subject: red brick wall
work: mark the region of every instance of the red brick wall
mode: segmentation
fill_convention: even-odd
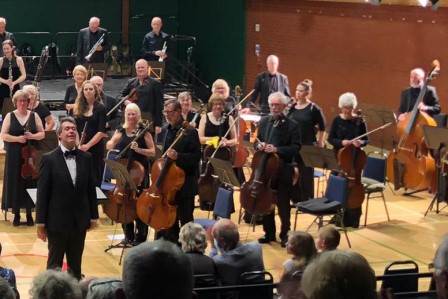
[[[448,64],[448,9],[444,7],[435,12],[428,8],[409,6],[402,6],[341,3],[282,0],[247,0],[247,7],[245,92],[253,88],[256,74],[265,70],[265,60],[268,54],[277,54],[280,58],[280,71],[288,76],[292,92],[298,83],[305,78],[311,78],[314,82],[313,100],[323,108],[329,124],[336,113],[340,113],[337,107],[339,94],[352,90],[357,96],[359,102],[386,106],[394,110],[398,109],[400,93],[409,83],[409,71],[416,66],[428,70],[433,59],[439,59],[442,67],[441,75],[431,84],[436,86],[441,100],[442,112],[448,113],[448,72],[443,72],[444,64]],[[260,43],[260,58],[255,56],[255,46]],[[255,24],[260,24],[260,31],[255,33]]]

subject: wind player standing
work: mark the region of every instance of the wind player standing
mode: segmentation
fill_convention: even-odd
[[[268,101],[271,113],[269,116],[265,116],[260,120],[258,136],[258,140],[255,144],[255,149],[269,153],[274,153],[279,155],[283,162],[283,169],[279,170],[278,174],[277,183],[274,187],[277,191],[277,202],[278,212],[281,222],[280,236],[281,242],[281,246],[285,248],[288,238],[288,232],[290,229],[290,200],[292,188],[292,182],[294,170],[291,164],[292,161],[299,151],[301,147],[301,138],[298,124],[293,120],[286,117],[283,113],[290,100],[281,92],[275,92],[269,95]],[[274,209],[268,214],[263,216],[263,229],[266,235],[258,240],[262,244],[271,242],[276,240],[275,212]]]
[[[89,21],[89,26],[80,30],[78,35],[77,48],[77,56],[76,60],[77,64],[81,64],[86,66],[90,63],[104,63],[104,54],[109,50],[110,46],[108,39],[108,32],[106,28],[99,27],[100,23],[100,19],[97,17],[92,17]],[[88,62],[85,58],[93,47],[100,39],[104,33],[104,39],[102,43],[98,46]]]

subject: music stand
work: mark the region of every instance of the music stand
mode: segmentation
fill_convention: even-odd
[[[156,79],[157,80],[162,80],[164,79],[165,69],[165,63],[163,60],[162,62],[156,61],[148,61],[149,68],[148,71],[148,75],[152,78]]]
[[[124,186],[125,192],[129,194],[127,191],[132,191],[137,192],[137,188],[125,166],[117,162],[112,160],[104,159],[105,164],[109,168],[116,180],[117,184]],[[130,248],[133,246],[127,240],[114,245],[113,242],[114,238],[112,238],[111,245],[103,251],[107,252],[111,249],[118,248],[123,248],[120,256],[119,265],[121,265],[122,260],[124,252],[124,249]],[[125,214],[124,218],[126,218],[126,205],[123,205],[124,213]],[[116,229],[114,233],[115,236]]]
[[[40,165],[42,158],[43,154],[44,154],[51,151],[57,147],[58,147],[59,143],[59,141],[57,135],[55,131],[45,131],[45,135],[43,139],[38,141],[38,144],[36,154],[36,165]]]
[[[12,111],[15,110],[15,107],[11,98],[4,98],[4,100],[1,113],[2,115],[2,119],[4,120],[7,114]]]
[[[215,158],[210,158],[210,163],[211,163],[218,178],[221,183],[225,183],[233,186],[240,187],[240,185],[239,181],[234,172],[232,165],[233,164],[229,161],[224,160]]]
[[[392,125],[388,127],[381,130],[381,135],[374,135],[376,134],[369,135],[369,144],[381,149],[381,154],[383,154],[383,149],[389,150],[389,151],[393,149],[393,143],[387,144],[385,149],[385,145],[384,141],[386,136],[386,140],[394,140],[396,137],[396,122],[395,117],[391,109],[385,106],[381,106],[362,103],[360,103],[358,107],[362,112],[362,114],[365,118],[369,128],[374,129],[382,126],[386,124],[391,123]]]
[[[439,150],[443,147],[448,146],[448,128],[433,127],[425,125],[421,128],[423,128],[424,138],[428,149]],[[443,178],[443,174],[441,170],[442,166],[441,163],[440,152],[436,160],[437,177],[438,181],[438,187],[430,204],[424,215],[425,217],[429,211],[433,209],[434,204],[436,204],[436,209],[435,211],[437,215],[443,208],[439,210],[439,204],[442,200],[446,202],[446,198],[441,198],[441,194],[440,189]]]
[[[325,169],[333,170],[338,171],[339,169],[338,163],[335,155],[333,150],[328,149],[315,146],[306,145],[302,145],[300,152],[301,157],[304,162],[305,166],[309,167]]]
[[[106,80],[107,77],[108,65],[107,63],[90,63],[88,67],[88,73],[90,74],[90,78],[89,79],[94,76],[99,76],[104,80]]]

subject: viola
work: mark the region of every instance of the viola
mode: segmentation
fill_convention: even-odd
[[[163,155],[153,163],[151,174],[152,183],[149,189],[146,189],[140,196],[137,203],[137,213],[140,219],[149,226],[156,230],[167,229],[173,225],[176,219],[177,207],[175,200],[175,196],[177,192],[183,185],[185,181],[185,173],[181,168],[177,167],[175,162],[166,156],[166,153],[176,145],[183,137],[188,126],[188,122],[184,122],[175,140]]]
[[[402,187],[418,190],[428,189],[434,177],[436,170],[436,164],[434,159],[429,153],[424,140],[423,126],[436,126],[436,122],[427,114],[418,110],[418,105],[422,102],[427,90],[428,83],[433,79],[440,69],[440,64],[436,59],[433,63],[433,69],[428,74],[421,89],[415,104],[411,113],[407,113],[404,120],[399,122],[397,126],[397,135],[400,139],[397,145],[389,154],[387,161],[387,176],[389,180],[393,182],[396,190]]]
[[[252,170],[250,179],[241,186],[240,198],[241,206],[251,214],[260,215],[268,214],[272,210],[272,206],[276,203],[276,197],[275,190],[271,187],[277,178],[283,163],[279,156],[273,153],[267,153],[263,151],[257,151],[253,157],[251,166]],[[280,121],[280,119],[275,121],[269,135],[266,139],[267,144],[271,142],[272,136]]]
[[[21,167],[21,174],[22,178],[27,179],[37,179],[39,175],[38,168],[37,170],[36,163],[36,147],[31,145],[31,140],[27,140],[27,144],[26,146],[22,148],[21,154],[22,154],[23,163]],[[28,117],[28,119],[25,125],[25,132],[30,132],[29,121]],[[32,112],[31,112],[29,117],[30,117],[34,113]]]
[[[340,149],[338,153],[338,164],[340,169],[345,174],[340,174],[348,177],[348,181],[349,195],[348,194],[347,207],[350,209],[355,209],[361,207],[363,203],[365,195],[364,187],[361,181],[362,172],[364,168],[366,161],[367,157],[364,151],[360,148],[351,144],[348,146],[346,146]],[[358,135],[359,127],[363,121],[360,111],[358,111],[358,115],[356,121],[357,128],[356,131],[356,135]]]

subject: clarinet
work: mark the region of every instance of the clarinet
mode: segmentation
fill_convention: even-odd
[[[13,80],[12,67],[12,58],[7,60],[10,62],[9,63],[8,75],[8,79],[12,81]],[[11,86],[10,88],[10,98],[12,98],[13,93],[13,89]]]

